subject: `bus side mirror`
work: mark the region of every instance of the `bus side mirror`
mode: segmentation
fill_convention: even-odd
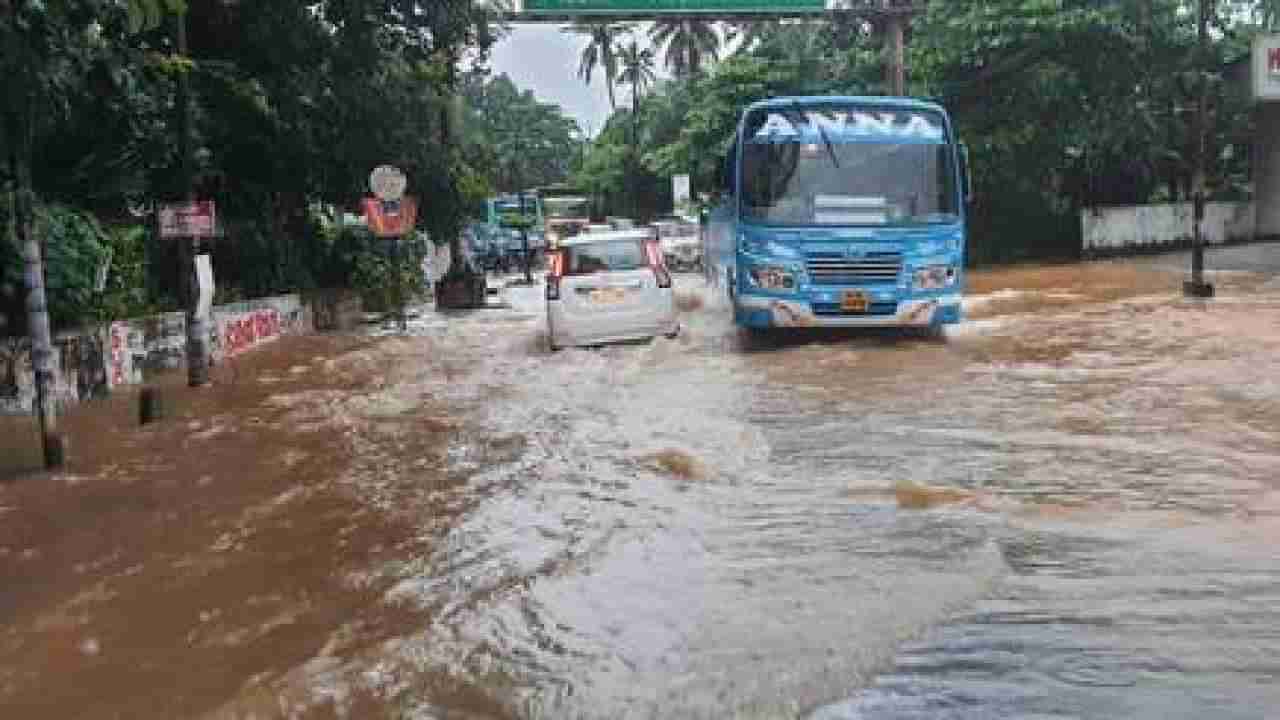
[[[967,144],[961,143],[959,156],[961,167],[961,172],[962,196],[965,203],[969,205],[973,204],[974,200],[973,188],[971,174],[969,153]]]
[[[735,148],[730,148],[721,167],[720,187],[723,193],[727,196],[732,195],[734,191],[734,187],[736,171],[736,155]]]

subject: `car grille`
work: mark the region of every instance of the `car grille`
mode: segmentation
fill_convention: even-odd
[[[858,258],[850,258],[838,253],[813,253],[807,256],[807,269],[812,283],[819,285],[845,285],[871,283],[896,283],[902,267],[902,254],[898,252],[872,252]]]

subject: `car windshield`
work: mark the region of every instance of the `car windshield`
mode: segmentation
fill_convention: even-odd
[[[950,147],[945,143],[941,120],[929,112],[870,112],[838,107],[807,108],[760,110],[747,118],[742,163],[743,214],[750,219],[768,224],[791,225],[825,224],[862,225],[950,222],[957,219],[957,194]]]
[[[645,266],[644,252],[640,242],[633,240],[613,240],[572,246],[566,249],[565,266],[567,275],[582,275],[600,272],[635,270]]]

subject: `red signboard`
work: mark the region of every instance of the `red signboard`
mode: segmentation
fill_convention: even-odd
[[[396,202],[385,202],[375,198],[366,198],[364,202],[365,218],[370,231],[379,237],[397,237],[406,235],[413,231],[416,221],[416,200],[412,197],[407,196]]]
[[[215,205],[213,201],[197,201],[163,206],[159,212],[161,238],[202,238],[214,236],[215,228]]]

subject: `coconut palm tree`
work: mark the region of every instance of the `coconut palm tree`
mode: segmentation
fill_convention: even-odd
[[[630,86],[632,99],[631,118],[631,151],[629,161],[632,188],[630,194],[633,204],[633,215],[638,215],[639,201],[635,188],[637,165],[640,99],[656,81],[655,60],[652,48],[641,48],[633,35],[628,45],[622,47],[620,54],[621,76],[622,82]]]
[[[624,23],[606,23],[579,21],[573,25],[562,28],[562,32],[588,37],[588,43],[581,52],[578,72],[578,76],[589,85],[598,66],[603,73],[611,108],[616,110],[615,91],[615,83],[618,78],[618,46],[621,36],[631,33],[631,26]]]
[[[741,41],[736,52],[743,53],[751,50],[759,43],[767,39],[780,24],[777,20],[745,20],[726,23],[726,39],[730,41],[740,39]]]
[[[641,48],[633,36],[628,45],[621,47],[619,57],[621,82],[631,86],[633,111],[638,110],[639,100],[656,81],[656,65],[653,50],[649,48]]]
[[[655,46],[664,48],[664,62],[679,79],[698,73],[704,64],[717,58],[720,50],[721,40],[712,22],[686,19],[667,19],[656,21],[649,31],[650,38]]]

